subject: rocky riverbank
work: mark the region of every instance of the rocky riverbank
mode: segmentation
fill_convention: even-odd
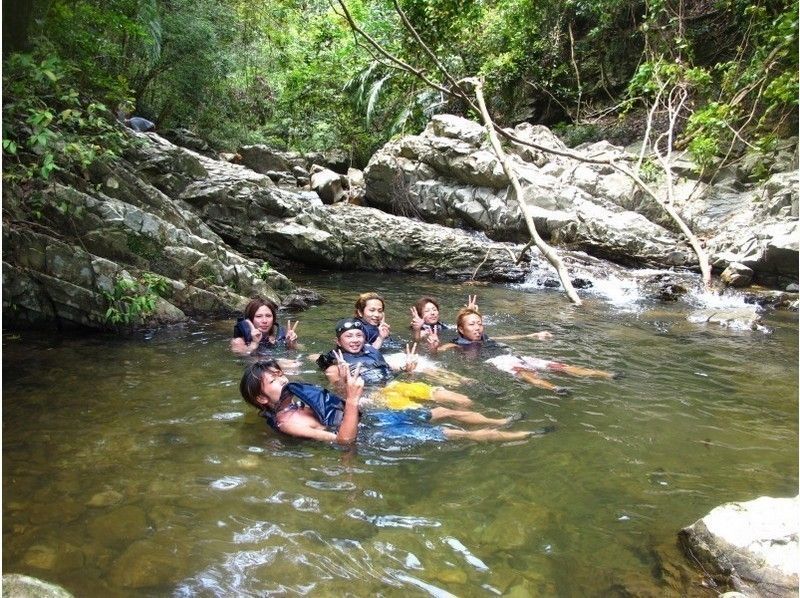
[[[538,253],[522,251],[527,235],[504,173],[486,146],[480,125],[454,116],[435,116],[424,133],[390,142],[372,158],[364,174],[347,169],[343,159],[283,153],[252,145],[225,159],[207,148],[202,153],[173,143],[154,133],[130,133],[136,141],[122,159],[106,165],[96,164],[81,177],[65,177],[40,191],[38,216],[31,218],[25,190],[7,188],[3,224],[3,310],[7,324],[41,322],[108,328],[110,315],[148,296],[154,305],[146,325],[170,324],[190,317],[229,316],[256,293],[296,307],[315,299],[311,293],[297,292],[288,275],[296,265],[330,269],[417,272],[442,277],[508,282],[522,280],[534,271],[547,287],[559,283]],[[525,201],[533,211],[541,235],[560,247],[577,287],[586,286],[597,275],[626,276],[625,266],[670,268],[671,274],[648,281],[650,295],[673,300],[694,283],[695,257],[655,203],[647,200],[626,178],[610,169],[511,145],[514,165],[527,187]],[[736,173],[712,186],[693,180],[687,167],[677,189],[702,187],[697,199],[677,203],[690,224],[705,239],[717,273],[735,266],[727,281],[755,280],[797,292],[797,172],[776,173],[763,181],[749,183]],[[520,125],[515,134],[545,146],[563,149],[561,142],[546,128]],[[603,142],[577,149],[584,155],[633,159],[624,149]],[[152,293],[153,275],[158,276],[158,293]]]

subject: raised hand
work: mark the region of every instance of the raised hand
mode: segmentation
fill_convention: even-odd
[[[412,372],[416,367],[418,363],[418,356],[416,352],[417,348],[417,344],[416,342],[412,345],[406,344],[406,364],[404,370],[407,372]]]
[[[440,340],[438,334],[433,329],[427,337],[427,341],[430,349],[434,351],[438,348],[440,344]]]
[[[467,309],[472,309],[476,311],[479,311],[477,301],[477,295],[468,295],[468,301],[466,305]]]
[[[252,340],[257,344],[259,344],[262,338],[262,332],[255,326],[251,320],[245,318],[245,320],[250,327],[251,336]]]
[[[379,336],[384,339],[390,336],[390,325],[387,324],[385,318],[385,314],[382,318],[380,323],[378,327]]]
[[[411,328],[416,331],[420,330],[424,322],[423,318],[420,316],[416,307],[410,307],[411,317]]]
[[[348,364],[343,357],[343,353],[341,349],[335,350],[333,352],[337,362],[338,375],[339,381],[346,381],[350,373],[350,369]]]
[[[359,362],[352,373],[348,367],[345,380],[346,398],[347,402],[358,401],[360,398],[363,391],[364,384],[364,380],[360,377],[361,365]]]
[[[299,320],[296,320],[293,325],[291,320],[287,320],[287,327],[285,336],[287,344],[293,344],[297,342],[298,336],[296,332],[296,329],[299,323]]]

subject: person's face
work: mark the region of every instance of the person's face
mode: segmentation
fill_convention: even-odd
[[[273,405],[279,400],[283,387],[289,382],[281,370],[268,370],[262,375],[261,382],[261,391],[263,396],[267,397],[269,404]]]
[[[381,322],[384,315],[384,307],[382,301],[375,299],[369,299],[366,303],[362,313],[359,314],[365,321],[377,327]]]
[[[421,315],[425,323],[432,325],[437,323],[439,319],[439,310],[434,304],[429,302],[424,307]]]
[[[338,338],[337,343],[344,351],[354,354],[360,352],[364,345],[365,339],[363,331],[356,329],[351,329],[343,332]]]
[[[272,327],[274,322],[274,318],[270,309],[266,306],[261,306],[255,313],[253,319],[253,323],[256,328],[262,332],[268,332]]]
[[[484,329],[482,318],[475,314],[470,314],[462,319],[462,322],[458,329],[462,337],[470,341],[480,341],[482,337]]]

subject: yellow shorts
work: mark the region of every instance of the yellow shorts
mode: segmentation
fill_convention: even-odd
[[[431,400],[437,388],[421,382],[408,382],[392,381],[385,387],[379,390],[376,397],[389,408],[397,410],[418,408],[422,406],[414,401],[424,401]]]

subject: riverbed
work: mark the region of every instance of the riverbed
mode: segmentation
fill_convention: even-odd
[[[277,436],[239,396],[238,385],[245,361],[227,351],[233,321],[200,322],[125,336],[5,332],[3,336],[3,572],[26,573],[61,585],[78,596],[371,596],[716,596],[676,547],[676,532],[724,502],[798,493],[798,329],[796,312],[766,312],[761,330],[738,330],[686,321],[693,301],[669,303],[584,291],[585,305],[576,309],[559,291],[530,285],[474,286],[405,275],[352,273],[288,274],[296,283],[319,290],[326,302],[286,317],[300,320],[299,380],[325,382],[309,356],[332,348],[334,321],[351,314],[357,293],[375,289],[387,298],[387,319],[397,340],[408,339],[409,307],[424,293],[440,298],[444,321],[451,322],[469,294],[477,294],[490,337],[549,329],[552,341],[512,340],[515,352],[622,373],[617,380],[573,378],[547,374],[548,379],[571,390],[565,397],[530,386],[479,361],[448,353],[435,357],[443,368],[473,379],[453,389],[470,395],[477,409],[493,417],[525,413],[510,429],[537,431],[530,440],[502,443],[455,442],[407,447],[359,445],[355,452]]]

